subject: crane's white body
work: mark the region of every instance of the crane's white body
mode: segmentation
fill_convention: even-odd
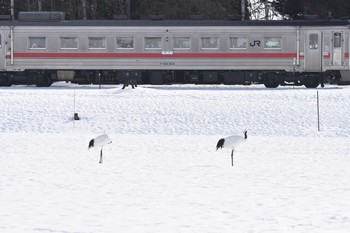
[[[231,159],[232,165],[233,167],[233,154],[235,147],[243,143],[247,140],[247,130],[245,130],[243,134],[245,134],[242,136],[244,137],[235,135],[220,139],[217,144],[217,150],[220,148],[229,148],[232,150],[231,155]]]
[[[111,143],[112,141],[110,137],[106,134],[103,134],[91,140],[95,140],[94,141],[92,146],[89,146],[89,148],[92,147],[103,147],[103,146]]]
[[[100,155],[100,159],[99,163],[102,163],[103,161],[102,153],[103,147],[104,146],[108,144],[112,143],[112,141],[110,137],[106,134],[103,134],[93,139],[89,142],[89,145],[88,149],[92,148],[93,147],[101,147]]]
[[[240,136],[239,136],[233,135],[235,136],[230,136],[223,139],[225,140],[223,148],[224,147],[232,149],[236,149],[234,148],[247,140],[246,139]]]

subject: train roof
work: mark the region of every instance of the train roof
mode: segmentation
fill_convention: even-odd
[[[53,26],[51,27],[60,26],[95,26],[97,27],[102,26],[129,27],[160,27],[164,26],[171,27],[186,27],[215,26],[219,27],[220,26],[224,27],[235,26],[243,26],[247,27],[252,26],[350,26],[350,19],[333,19],[331,20],[245,20],[241,21],[231,20],[70,20],[48,21],[31,21],[9,20],[0,20],[0,26]]]

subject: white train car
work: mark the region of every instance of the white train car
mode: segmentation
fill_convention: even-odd
[[[167,83],[213,83],[236,84],[262,83],[267,87],[276,87],[280,85],[303,85],[314,88],[325,82],[350,84],[349,37],[350,20],[310,20],[288,21],[253,21],[189,20],[182,21],[148,20],[88,20],[66,21],[60,12],[28,13],[20,13],[18,21],[0,20],[0,85],[7,86],[14,84],[35,84],[39,86],[48,86],[55,81],[68,81],[78,83],[122,83],[133,79],[140,83],[162,84]]]

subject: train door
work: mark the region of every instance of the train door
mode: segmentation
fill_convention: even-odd
[[[5,61],[6,63],[5,54],[4,37],[4,33],[1,29],[0,31],[0,70],[4,70],[5,68]]]
[[[336,32],[332,32],[332,56],[331,65],[334,66],[342,66],[344,57],[343,54],[343,33],[339,31],[334,31]]]
[[[315,72],[320,72],[322,69],[322,33],[318,31],[308,31],[306,34],[306,38],[305,59],[305,67],[306,71]]]

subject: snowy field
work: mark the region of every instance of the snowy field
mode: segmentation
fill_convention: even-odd
[[[298,87],[282,87],[275,89],[267,89],[262,86],[206,86],[202,85],[140,86],[135,89],[121,90],[121,86],[81,86],[59,83],[49,88],[38,88],[31,86],[15,86],[8,88],[0,88],[0,135],[1,143],[0,162],[0,233],[7,233],[250,233],[290,233],[349,233],[350,227],[350,86],[327,86],[323,89],[309,89]],[[236,149],[232,168],[229,148],[216,151],[216,143],[220,138],[235,134],[243,136],[243,129],[248,129],[248,140]],[[89,140],[103,133],[108,133],[114,142],[104,148],[104,164],[99,164],[99,148],[88,150]],[[320,98],[320,132],[317,120],[317,90]],[[74,111],[81,117],[80,121],[72,121]]]

